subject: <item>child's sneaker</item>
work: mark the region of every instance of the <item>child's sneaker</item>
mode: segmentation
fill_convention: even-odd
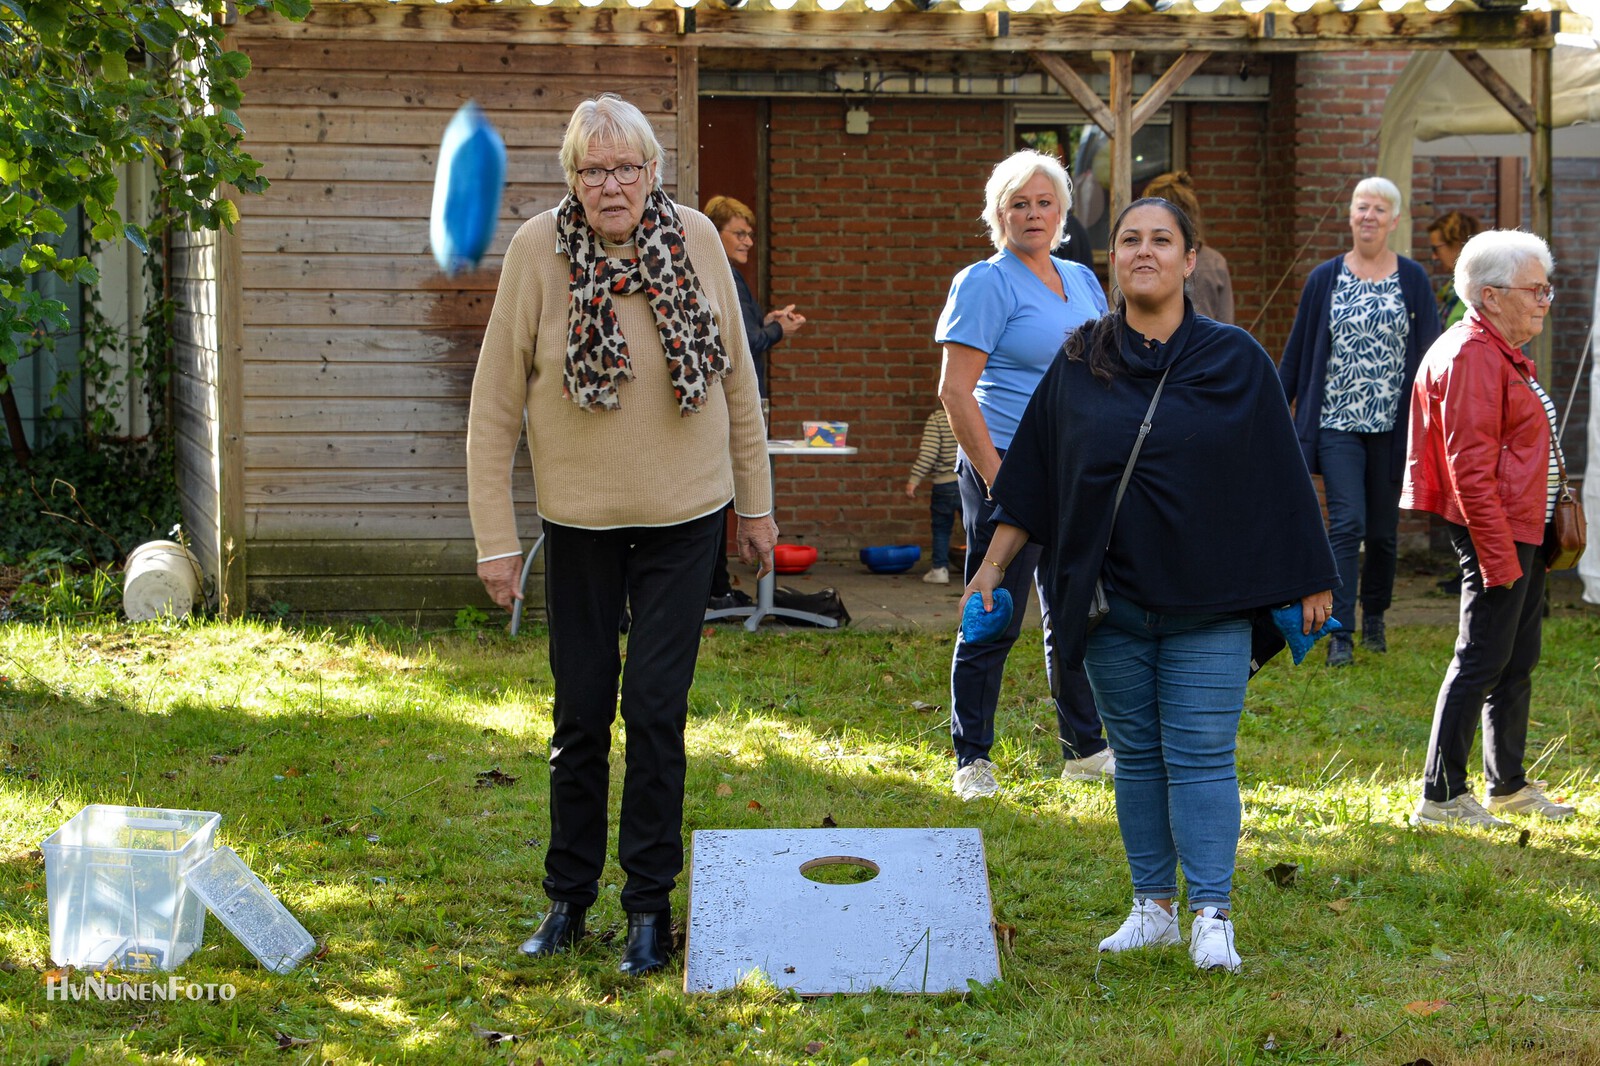
[[[1234,947],[1234,930],[1230,918],[1218,917],[1218,907],[1205,907],[1196,914],[1191,931],[1190,954],[1196,966],[1203,970],[1224,969],[1233,973],[1240,973],[1242,962]]]
[[[1182,943],[1182,937],[1176,912],[1169,912],[1151,899],[1135,897],[1130,915],[1116,932],[1100,941],[1099,952],[1118,952],[1146,947]]]

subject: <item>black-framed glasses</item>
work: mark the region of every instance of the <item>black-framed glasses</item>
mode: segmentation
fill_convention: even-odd
[[[1505,290],[1523,291],[1533,294],[1536,300],[1548,304],[1553,303],[1556,295],[1556,288],[1552,283],[1538,286],[1491,286]]]
[[[577,173],[584,186],[592,188],[603,186],[608,176],[615,178],[619,185],[630,186],[637,182],[645,169],[644,165],[622,164],[615,167],[606,168],[600,167],[588,167],[579,169]]]

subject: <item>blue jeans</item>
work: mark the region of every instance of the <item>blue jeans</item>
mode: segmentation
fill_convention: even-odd
[[[951,686],[952,709],[951,730],[959,767],[989,756],[994,736],[994,720],[1008,652],[1019,637],[1030,585],[1038,591],[1041,606],[1046,672],[1057,713],[1059,737],[1065,759],[1077,759],[1098,753],[1107,747],[1092,691],[1082,669],[1064,669],[1058,664],[1049,601],[1037,580],[1036,569],[1042,548],[1033,542],[1024,545],[1007,568],[1001,584],[1013,597],[1014,611],[1010,625],[1000,638],[986,643],[967,643],[958,630],[952,663]],[[957,462],[958,483],[967,545],[964,580],[970,583],[993,537],[991,518],[994,508],[980,477],[963,456]]]
[[[931,542],[932,547],[931,568],[949,568],[949,550],[953,522],[960,503],[960,492],[956,481],[943,484],[931,484],[932,494],[930,504]]]
[[[1116,756],[1115,789],[1117,814],[1136,896],[1161,899],[1177,897],[1177,866],[1181,862],[1192,911],[1209,905],[1228,909],[1241,822],[1241,806],[1235,764],[1236,737],[1249,670],[1251,625],[1236,615],[1160,615],[1110,593],[1111,612],[1089,636],[1084,664]]]
[[[1354,632],[1358,581],[1363,614],[1382,614],[1391,603],[1396,567],[1400,485],[1390,475],[1392,432],[1355,433],[1322,428],[1318,432],[1317,459],[1323,479],[1328,517],[1328,535],[1342,585],[1333,591],[1333,615],[1347,632]],[[1360,560],[1363,541],[1366,549],[1364,566]]]

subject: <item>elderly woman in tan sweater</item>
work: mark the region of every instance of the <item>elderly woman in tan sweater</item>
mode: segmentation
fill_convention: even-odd
[[[732,499],[739,517],[737,541],[745,561],[768,560],[777,537],[754,367],[741,322],[737,290],[715,226],[700,212],[672,202],[661,188],[661,146],[643,113],[612,93],[578,104],[559,152],[569,191],[557,207],[526,222],[511,240],[475,375],[468,426],[468,489],[480,576],[494,601],[508,610],[520,595],[520,551],[510,483],[515,449],[525,421],[546,550],[545,593],[554,694],[550,765],[550,830],[543,887],[552,903],[523,952],[537,957],[566,950],[583,934],[586,909],[594,903],[606,855],[610,730],[619,702],[627,741],[618,849],[628,930],[620,970],[638,976],[664,966],[672,948],[669,896],[683,867],[682,819],[687,706],[724,507]],[[625,596],[632,610],[625,669],[618,645],[618,623]]]

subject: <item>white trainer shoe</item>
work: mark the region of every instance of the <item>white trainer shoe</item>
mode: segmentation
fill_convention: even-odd
[[[1182,943],[1182,935],[1176,911],[1169,912],[1150,898],[1135,897],[1132,909],[1128,917],[1117,931],[1100,942],[1099,952],[1117,952],[1153,946],[1161,946]]]
[[[1504,828],[1510,824],[1488,812],[1470,792],[1464,792],[1449,801],[1435,801],[1425,798],[1421,800],[1410,818],[1410,823],[1415,826],[1437,826],[1462,825],[1483,828]],[[1515,797],[1504,797],[1509,800]]]
[[[923,575],[922,582],[933,584],[949,584],[950,580],[948,567],[935,567],[930,569]]]
[[[965,801],[993,796],[1000,790],[994,775],[995,765],[989,760],[980,758],[967,765],[960,768],[955,772],[952,785],[953,792]]]
[[[1486,807],[1491,814],[1534,815],[1551,820],[1562,820],[1572,817],[1576,812],[1574,807],[1557,803],[1548,799],[1538,785],[1531,781],[1516,793],[1503,796],[1490,796]]]
[[[1066,761],[1060,776],[1062,781],[1084,781],[1113,780],[1115,772],[1115,757],[1111,748],[1107,747],[1099,752],[1085,757]]]
[[[1229,918],[1218,917],[1218,907],[1205,907],[1196,914],[1191,930],[1190,955],[1196,966],[1203,970],[1224,969],[1232,973],[1239,973],[1242,968],[1242,960],[1235,949],[1233,924]]]

